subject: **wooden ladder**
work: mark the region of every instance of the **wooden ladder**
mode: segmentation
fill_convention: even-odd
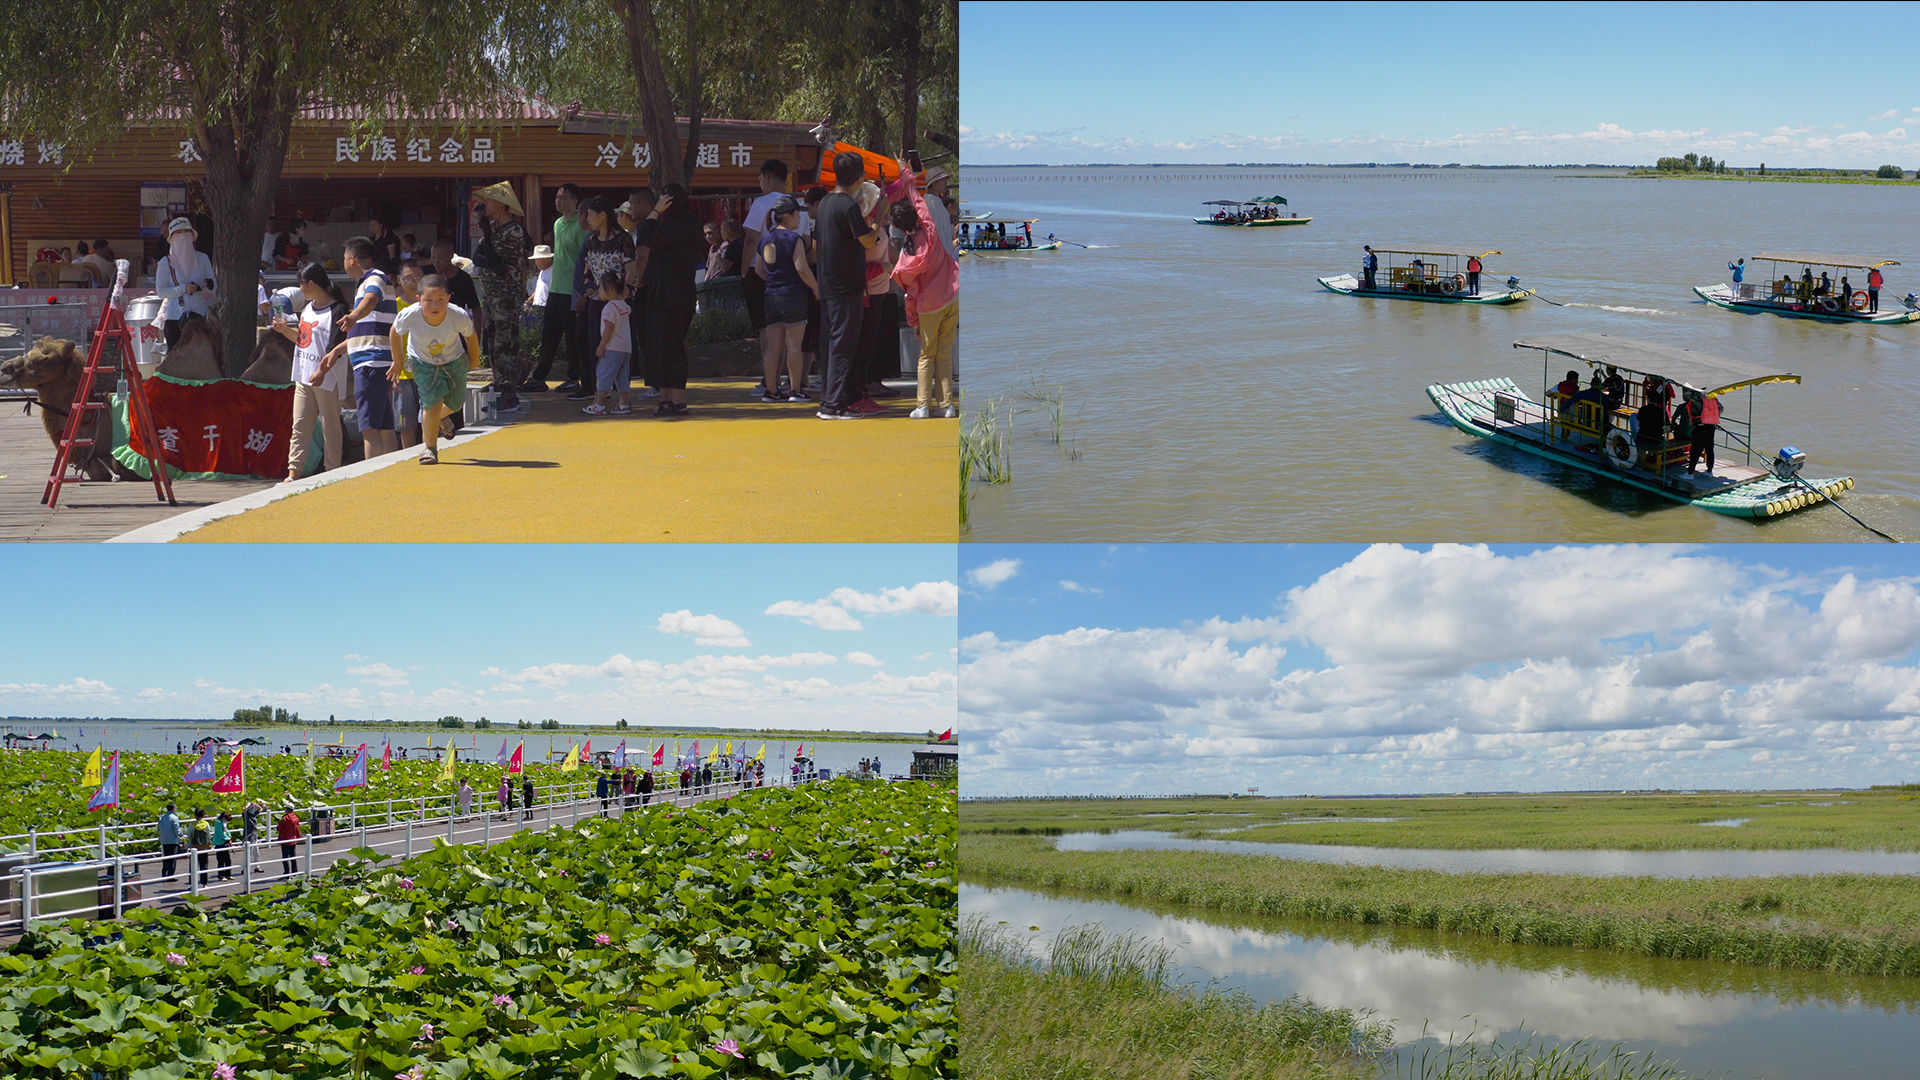
[[[101,451],[111,454],[113,446],[95,447],[95,413],[110,408],[110,403],[93,399],[94,382],[99,372],[112,370],[114,365],[104,362],[108,342],[119,343],[120,373],[126,388],[129,436],[138,423],[147,448],[144,455],[150,465],[157,501],[177,506],[168,469],[160,457],[159,442],[133,347],[131,332],[125,321],[123,293],[127,264],[121,261],[114,291],[93,334],[83,373],[70,408],[42,500],[50,508],[56,508],[60,491],[64,484],[89,482],[84,475],[69,476],[70,469]],[[90,454],[76,458],[75,450],[88,449]]]

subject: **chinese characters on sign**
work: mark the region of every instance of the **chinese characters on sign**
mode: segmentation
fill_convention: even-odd
[[[652,152],[650,142],[633,142],[624,148],[618,143],[610,141],[597,145],[594,163],[595,167],[618,168],[622,162],[623,149],[631,153],[632,167],[638,169],[651,168]],[[719,143],[700,143],[697,149],[696,168],[719,168],[721,147]],[[727,146],[730,165],[737,167],[749,167],[753,159],[752,144],[736,143]]]
[[[27,165],[26,142],[17,138],[0,139],[0,165]],[[37,164],[64,164],[64,154],[65,144],[40,140],[36,142],[37,154]]]
[[[500,160],[494,137],[478,136],[464,140],[449,135],[436,146],[431,138],[417,137],[405,139],[405,162],[419,164],[448,163],[498,164]],[[389,136],[375,136],[362,139],[349,136],[335,137],[334,163],[359,163],[365,160],[372,163],[399,162],[399,139]],[[189,144],[182,142],[182,160],[190,160],[184,156]]]

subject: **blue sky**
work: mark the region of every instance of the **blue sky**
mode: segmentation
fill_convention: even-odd
[[[46,546],[32,553],[33,573],[8,580],[9,631],[0,642],[0,715],[220,717],[243,705],[279,704],[313,717],[429,719],[448,714],[504,720],[556,718],[571,722],[736,725],[909,731],[948,727],[954,714],[953,652],[957,609],[953,547],[941,545],[731,545],[419,547],[401,553],[378,546]],[[525,567],[506,587],[479,583],[481,568]],[[422,625],[422,583],[439,582],[427,602],[439,616]]]
[[[1702,4],[1532,4],[1519,7],[1428,5],[1003,3],[962,0],[960,40],[962,152],[968,164],[1124,162],[1307,162],[1400,161],[1477,164],[1650,163],[1658,156],[1694,150],[1745,165],[1920,168],[1920,89],[1910,50],[1920,15],[1907,5],[1820,9],[1823,17],[1785,17],[1793,9]]]
[[[968,739],[967,795],[1225,791],[1259,785],[1269,792],[1342,793],[1523,789],[1855,786],[1920,779],[1920,560],[1902,548],[1858,545],[1595,546],[970,545],[961,549],[961,723]]]

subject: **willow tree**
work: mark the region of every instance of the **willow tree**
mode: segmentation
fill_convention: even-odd
[[[520,5],[508,8],[515,39],[553,42],[550,53],[521,52],[508,57],[516,79],[558,101],[579,101],[592,110],[636,115],[638,130],[655,146],[651,171],[653,183],[690,182],[700,125],[708,115],[810,123],[832,114],[841,137],[884,153],[919,144],[930,134],[932,144],[953,148],[958,123],[957,18],[955,0],[845,0],[798,5],[702,3],[697,0],[599,0],[595,3]],[[682,140],[677,121],[687,118],[689,135]]]
[[[205,239],[220,283],[212,307],[224,330],[225,369],[237,375],[255,344],[254,291],[259,253],[297,116],[320,102],[356,111],[370,128],[400,125],[405,117],[452,107],[475,107],[500,97],[499,60],[508,48],[497,5],[470,0],[437,0],[427,15],[407,15],[381,5],[347,4],[293,5],[222,0],[13,0],[0,31],[0,70],[10,73],[0,96],[0,126],[13,134],[36,134],[65,144],[68,162],[111,154],[110,140],[135,125],[174,128],[204,162],[203,197],[214,227]]]

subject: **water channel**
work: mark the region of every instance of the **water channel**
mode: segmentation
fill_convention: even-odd
[[[1111,934],[1131,934],[1175,948],[1175,978],[1189,984],[1242,989],[1263,1002],[1297,994],[1323,1006],[1354,1008],[1392,1025],[1394,1046],[1403,1054],[1447,1040],[1570,1043],[1584,1039],[1674,1061],[1690,1076],[1753,1080],[1874,1080],[1915,1074],[1914,1051],[1920,1044],[1920,979],[1838,975],[1509,944],[1435,931],[1276,919],[1049,894],[1016,888],[990,888],[962,881],[960,912],[1002,922],[1043,954],[1045,941],[1067,926],[1098,924]]]
[[[1149,830],[1072,833],[1056,838],[1057,851],[1184,850],[1283,858],[1324,863],[1435,870],[1453,873],[1534,873],[1677,878],[1735,878],[1811,874],[1920,875],[1920,853],[1826,849],[1630,851],[1618,850],[1555,850],[1533,849],[1463,850],[1276,843],[1183,837]]]

